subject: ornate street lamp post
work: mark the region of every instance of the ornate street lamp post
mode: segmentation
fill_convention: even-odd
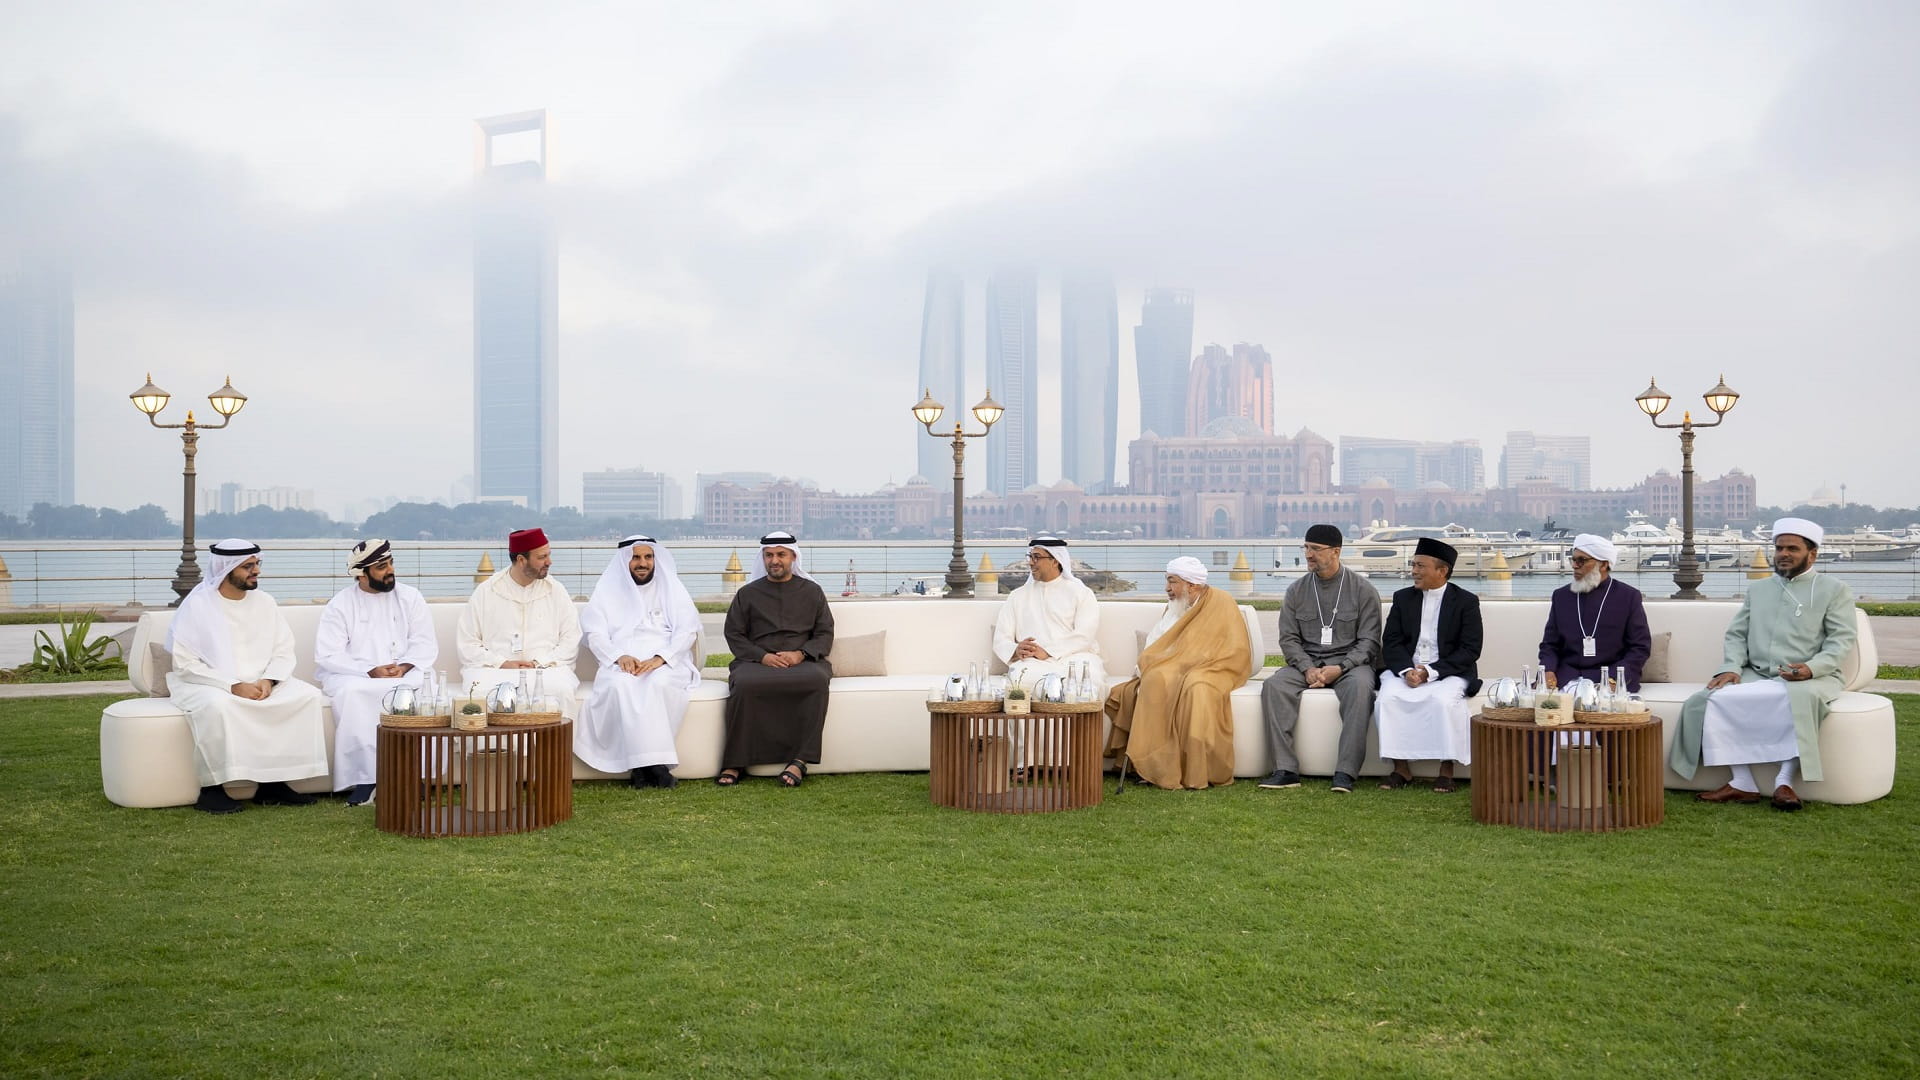
[[[1658,419],[1672,399],[1654,382],[1634,400],[1657,428],[1679,429],[1683,458],[1682,484],[1683,522],[1683,544],[1673,577],[1680,590],[1671,596],[1675,599],[1702,599],[1698,587],[1704,579],[1694,549],[1694,513],[1692,452],[1696,428],[1717,427],[1741,396],[1727,385],[1722,374],[1719,384],[1704,395],[1705,402],[1717,417],[1712,423],[1694,424],[1690,410],[1683,413],[1683,421],[1677,424],[1663,423]]]
[[[217,426],[197,423],[190,409],[184,424],[160,424],[156,415],[166,407],[172,395],[154,385],[149,374],[147,384],[129,396],[135,407],[147,415],[152,426],[163,429],[182,429],[184,460],[183,478],[184,500],[182,557],[171,585],[178,598],[168,606],[177,606],[201,579],[194,546],[197,441],[201,430],[218,430],[227,426],[233,416],[243,408],[248,398],[232,387],[230,376],[224,385],[209,396],[210,405],[224,418]]]
[[[953,487],[953,552],[945,579],[948,598],[969,598],[973,597],[974,579],[968,567],[963,545],[964,479],[964,452],[966,439],[986,437],[992,426],[1004,415],[1004,407],[992,400],[990,389],[985,398],[970,410],[975,418],[985,426],[979,433],[963,432],[963,418],[957,417],[951,434],[954,466]],[[936,438],[947,437],[933,428],[944,411],[944,406],[932,398],[928,388],[922,400],[911,409],[916,420],[925,426],[929,435]]]

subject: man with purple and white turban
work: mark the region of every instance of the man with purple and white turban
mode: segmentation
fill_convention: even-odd
[[[347,791],[347,806],[366,805],[375,795],[378,721],[385,695],[398,686],[418,688],[438,657],[438,644],[427,603],[418,589],[397,580],[390,542],[372,537],[354,546],[348,558],[348,570],[356,580],[329,600],[320,617],[315,640],[315,669],[322,689],[331,702],[335,725],[332,779],[336,790]]]
[[[244,808],[222,789],[231,780],[259,781],[255,802],[264,805],[309,805],[314,797],[294,792],[285,781],[325,775],[328,770],[320,690],[291,676],[296,664],[294,633],[272,597],[257,589],[261,563],[259,546],[239,538],[212,544],[206,577],[185,597],[168,625],[167,644],[173,666],[167,677],[170,697],[186,714],[196,747],[195,761],[201,790],[196,809],[215,814],[231,814]]]
[[[1810,520],[1788,517],[1773,523],[1774,577],[1753,585],[1726,632],[1722,670],[1684,704],[1669,751],[1668,764],[1678,774],[1690,780],[1702,764],[1731,766],[1731,782],[1696,798],[1710,803],[1755,803],[1764,799],[1751,766],[1778,762],[1771,802],[1777,810],[1798,811],[1803,803],[1793,786],[1802,776],[1811,781],[1823,779],[1818,734],[1830,704],[1845,688],[1840,665],[1854,646],[1857,634],[1855,601],[1850,588],[1838,579],[1821,574],[1813,567],[1825,530]]]
[[[1617,553],[1613,543],[1593,533],[1577,535],[1568,557],[1574,580],[1551,595],[1550,610],[1537,655],[1543,668],[1556,673],[1558,686],[1565,687],[1582,676],[1597,681],[1620,666],[1626,668],[1626,690],[1639,691],[1642,670],[1650,654],[1651,638],[1641,592],[1629,584],[1611,578],[1611,565]]]

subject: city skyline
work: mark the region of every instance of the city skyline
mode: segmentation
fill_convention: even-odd
[[[1061,277],[1060,322],[1061,329],[1060,402],[1061,478],[1073,480],[1091,492],[1102,492],[1115,484],[1115,472],[1119,378],[1119,323],[1117,290],[1109,274],[1070,271]]]
[[[22,519],[35,503],[69,504],[75,501],[74,444],[74,315],[71,279],[57,262],[46,260],[0,263],[0,384],[7,392],[0,392],[0,512]]]
[[[1846,483],[1849,501],[1911,506],[1920,486],[1886,438],[1845,439],[1816,455],[1785,435],[1843,416],[1847,432],[1898,432],[1919,380],[1910,361],[1920,208],[1918,14],[1908,5],[1418,5],[1154,8],[1121,0],[1096,12],[958,5],[938,17],[841,5],[754,5],[738,20],[674,20],[561,2],[531,19],[479,11],[453,21],[317,4],[318,35],[268,11],[166,10],[106,2],[15,11],[0,51],[0,230],[21,251],[61,256],[74,280],[75,502],[128,507],[177,498],[177,448],[126,404],[148,371],[183,397],[232,375],[250,404],[199,456],[205,482],[312,489],[327,510],[385,491],[445,491],[473,469],[473,118],[546,105],[556,152],[543,192],[561,248],[558,503],[578,504],[583,473],[610,465],[670,471],[767,469],[857,491],[910,476],[913,386],[890,375],[914,364],[928,268],[946,265],[970,282],[1019,262],[1050,283],[1069,266],[1111,273],[1132,327],[1150,287],[1193,289],[1193,343],[1260,342],[1275,358],[1275,429],[1480,442],[1489,458],[1511,429],[1588,433],[1599,486],[1678,467],[1677,439],[1650,426],[1631,402],[1652,376],[1686,409],[1724,374],[1743,400],[1695,449],[1703,474],[1748,469],[1778,498]],[[1061,416],[1054,285],[1039,294],[1035,418]],[[1121,335],[1117,443],[1140,431],[1138,334]],[[984,318],[968,315],[966,406],[985,388]],[[1034,476],[1059,476],[1061,440],[1041,429]]]

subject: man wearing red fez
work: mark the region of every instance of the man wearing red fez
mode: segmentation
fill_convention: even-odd
[[[458,624],[458,650],[462,671],[462,689],[484,699],[497,685],[518,684],[524,674],[529,688],[541,683],[569,719],[576,717],[575,693],[579,683],[574,667],[581,639],[581,627],[575,606],[565,588],[548,576],[553,558],[545,533],[538,528],[511,532],[508,543],[509,565],[475,589]]]

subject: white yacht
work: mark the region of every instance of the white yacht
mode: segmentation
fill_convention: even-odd
[[[1454,577],[1479,577],[1496,570],[1520,572],[1530,567],[1535,551],[1531,543],[1504,532],[1483,533],[1452,523],[1442,526],[1388,526],[1376,522],[1362,537],[1346,541],[1342,553],[1342,564],[1372,576],[1399,576],[1410,574],[1410,562],[1418,541],[1423,538],[1438,539],[1454,547],[1460,554],[1454,569]]]

